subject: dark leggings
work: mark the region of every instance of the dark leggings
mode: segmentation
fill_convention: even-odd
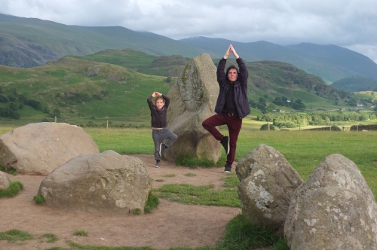
[[[217,140],[221,141],[224,137],[219,131],[216,127],[222,125],[226,124],[228,128],[229,133],[230,147],[230,151],[228,155],[227,156],[227,160],[226,162],[231,165],[233,163],[235,156],[236,150],[236,146],[239,133],[241,129],[242,123],[242,119],[241,119],[237,116],[230,116],[226,113],[224,113],[220,115],[217,114],[210,117],[203,121],[202,126],[212,134]]]

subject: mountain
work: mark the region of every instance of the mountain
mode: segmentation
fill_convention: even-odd
[[[175,40],[149,32],[136,32],[123,27],[91,27],[68,25],[32,18],[24,18],[0,14],[0,64],[10,66],[27,68],[45,64],[50,61],[57,60],[67,55],[78,56],[88,55],[109,49],[131,49],[144,52],[149,55],[162,56],[180,55],[188,59],[206,52],[213,58],[221,58],[224,54],[227,47],[232,43],[242,57],[247,61],[251,62],[265,60],[287,62],[309,73],[319,76],[328,84],[343,78],[349,77],[353,75],[360,75],[377,80],[377,64],[363,55],[335,45],[318,45],[307,43],[288,46],[283,46],[264,41],[243,43],[222,39],[199,37]]]
[[[245,43],[236,42],[223,39],[219,39],[200,37],[196,37],[179,40],[193,46],[199,47],[205,50],[211,50],[218,54],[224,54],[227,47],[231,43],[236,49],[238,54],[248,61],[270,60],[290,63],[307,72],[321,77],[325,82],[330,83],[340,79],[354,75],[361,75],[372,78],[377,80],[377,64],[373,62],[370,58],[356,52],[334,45],[319,45],[308,43],[302,43],[297,45],[283,46],[264,41]]]
[[[377,92],[377,81],[373,79],[367,77],[361,76],[351,76],[353,77],[344,78],[334,82],[331,86],[332,86],[337,89],[346,91],[351,92],[372,91]]]
[[[33,18],[23,18],[0,14],[0,64],[15,67],[32,67],[44,64],[49,61],[57,60],[66,55],[87,55],[108,49],[122,49],[129,48],[138,50],[153,55],[181,55],[187,57],[192,57],[205,52],[203,49],[197,48],[178,41],[154,34],[145,32],[137,32],[121,27],[94,27],[72,26],[57,23]]]

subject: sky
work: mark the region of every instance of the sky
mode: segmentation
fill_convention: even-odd
[[[239,0],[235,1],[213,0],[54,0],[0,0],[1,4],[0,13],[23,17],[30,17],[48,20],[68,25],[93,26],[121,26],[136,31],[148,31],[177,40],[184,38],[200,36],[211,38],[221,38],[241,42],[246,42],[266,41],[281,45],[290,45],[305,42],[326,45],[333,44],[347,48],[365,55],[377,63],[377,0]]]

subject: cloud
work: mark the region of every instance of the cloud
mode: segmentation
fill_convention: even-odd
[[[2,13],[26,17],[34,17],[70,25],[101,26],[122,26],[137,31],[148,31],[175,39],[197,36],[204,36],[214,38],[223,38],[243,42],[250,42],[263,40],[283,45],[307,42],[322,44],[336,44],[364,54],[377,62],[377,16],[375,12],[377,5],[376,0],[305,0],[289,0],[285,1],[277,0],[240,0],[236,2],[207,0],[208,1],[198,0],[153,0],[57,0],[53,1],[37,0],[2,0]]]

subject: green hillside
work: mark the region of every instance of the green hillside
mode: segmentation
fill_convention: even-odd
[[[377,91],[377,81],[373,79],[367,77],[361,76],[351,76],[353,77],[344,78],[334,82],[331,86],[338,89],[350,92],[371,91]]]
[[[259,61],[255,62],[247,62],[247,66],[249,71],[249,99],[257,101],[262,97],[271,103],[277,97],[285,97],[296,100],[301,99],[307,107],[320,108],[324,109],[331,108],[337,108],[338,105],[347,106],[350,100],[354,98],[352,94],[339,90],[327,85],[320,77],[307,73],[290,64],[273,61]],[[183,70],[188,59],[178,56],[163,56],[159,57],[148,55],[140,51],[128,50],[108,50],[91,55],[82,57],[76,57],[77,59],[92,60],[99,62],[106,62],[111,63],[129,68],[139,72],[164,76],[178,76]],[[234,59],[230,58],[227,63],[227,67],[231,64],[237,65]],[[213,58],[214,65],[218,63],[219,59]]]
[[[120,66],[131,69],[144,74],[165,76],[176,77],[182,72],[189,59],[178,55],[168,56],[156,56],[147,54],[143,52],[137,51],[131,49],[119,50],[115,50],[111,49],[113,50],[108,50],[99,52],[91,55],[85,56],[76,56],[75,59],[82,59],[90,61],[103,62],[112,64]]]
[[[126,122],[140,119],[144,121],[149,119],[149,111],[146,101],[147,97],[155,90],[166,94],[171,84],[166,83],[166,77],[142,74],[126,68],[111,64],[79,60],[72,58],[64,58],[56,62],[49,63],[43,66],[27,69],[0,66],[0,100],[1,116],[9,118],[38,119],[42,120],[57,115],[60,119],[81,120],[91,120],[111,118]]]
[[[145,125],[149,120],[149,111],[145,100],[154,90],[167,94],[171,83],[184,69],[187,59],[180,56],[163,56],[159,57],[148,55],[143,52],[129,50],[108,50],[85,57],[66,57],[39,67],[25,69],[4,66],[0,66],[0,115],[3,119],[28,119],[34,122],[51,119],[56,116],[61,120],[71,123],[87,124],[100,123],[109,120],[125,125],[139,122]],[[261,61],[257,62],[246,62],[249,72],[249,81],[248,96],[250,105],[260,112],[264,112],[272,103],[276,108],[289,110],[320,109],[337,109],[356,103],[354,95],[334,88],[325,84],[321,78],[307,73],[290,64],[273,61]],[[227,64],[236,64],[235,59],[229,59]],[[290,101],[297,106],[288,105],[287,101]],[[212,59],[217,65],[218,59]]]

